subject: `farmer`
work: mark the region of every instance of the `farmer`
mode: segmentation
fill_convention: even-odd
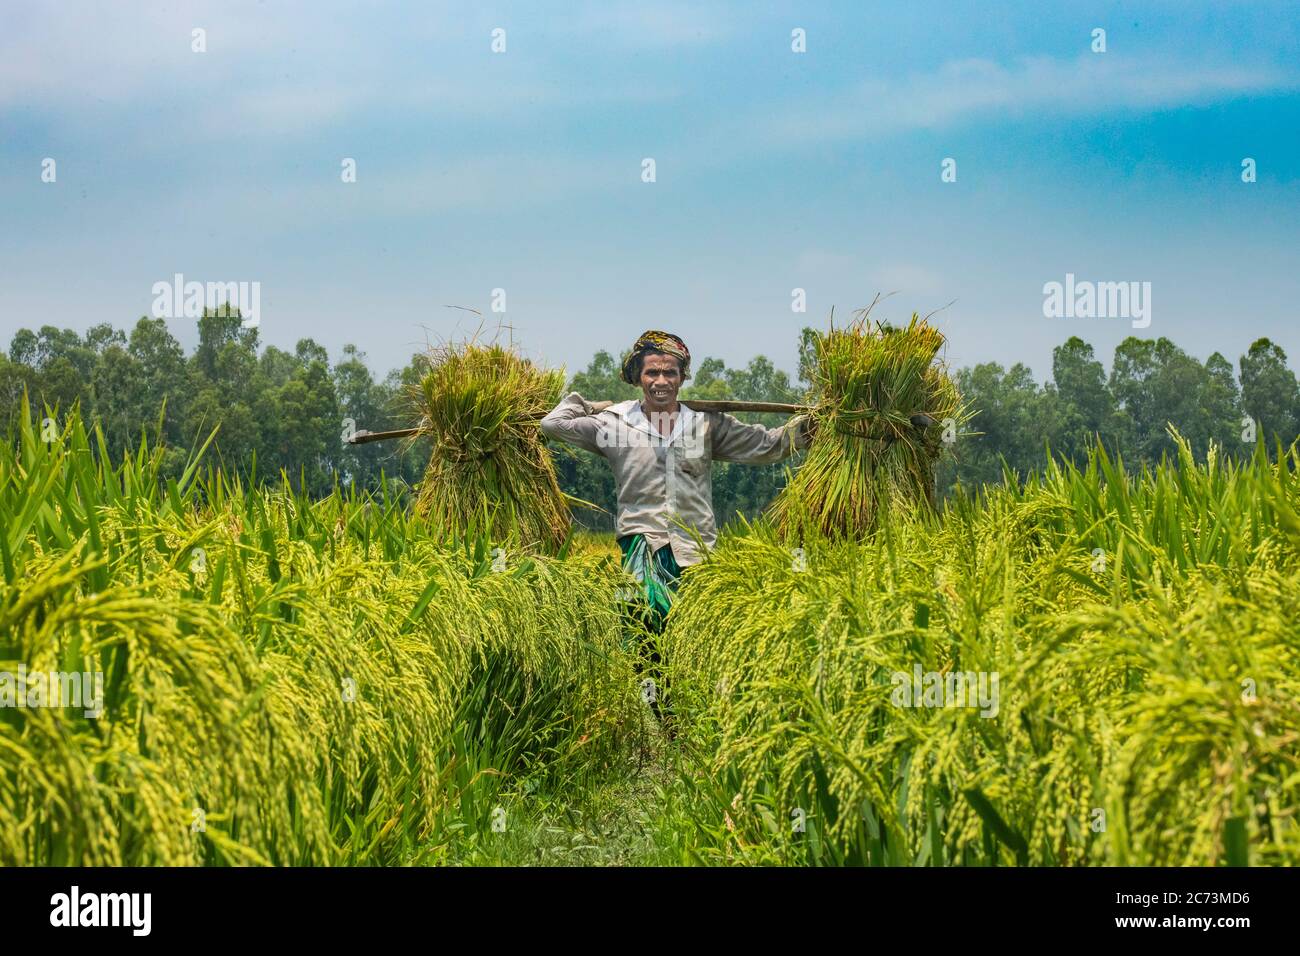
[[[777,428],[744,424],[728,413],[695,411],[677,402],[678,391],[690,375],[690,353],[681,337],[652,329],[638,339],[623,362],[620,378],[644,391],[640,400],[590,402],[573,391],[540,422],[544,434],[606,457],[613,471],[617,490],[617,536],[625,568],[640,582],[646,606],[645,621],[652,634],[661,633],[684,568],[703,560],[692,531],[708,549],[717,541],[711,490],[711,461],[718,460],[760,465],[779,461],[810,444],[814,421],[804,414]],[[652,674],[658,677],[658,650],[651,652]],[[658,714],[657,694],[650,699]]]

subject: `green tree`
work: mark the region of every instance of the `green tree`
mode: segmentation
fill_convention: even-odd
[[[365,356],[355,345],[349,344],[343,347],[343,358],[333,369],[333,383],[340,414],[339,430],[340,436],[342,482],[370,488],[378,482],[387,453],[382,443],[342,446],[343,419],[349,419],[357,430],[382,431],[402,427],[408,424],[399,420],[395,414],[392,391],[376,381],[364,360]]]
[[[267,346],[258,361],[259,371],[268,387],[277,388],[287,383],[301,366],[301,361],[293,354],[280,349],[275,346]]]
[[[25,392],[30,395],[33,390],[34,372],[28,365],[0,355],[0,400],[3,404],[3,415],[0,415],[0,427],[6,436],[14,436],[20,407]]]
[[[1213,441],[1225,452],[1238,458],[1250,452],[1241,442],[1241,420],[1243,415],[1240,393],[1231,363],[1220,352],[1213,352],[1205,364],[1206,380],[1202,389],[1201,402],[1207,421],[1208,438]]]
[[[1240,358],[1241,400],[1245,414],[1256,420],[1258,439],[1266,441],[1271,452],[1279,441],[1283,448],[1289,448],[1300,433],[1300,387],[1295,374],[1287,367],[1285,350],[1265,338],[1260,338],[1251,345],[1247,354]]]
[[[816,363],[816,349],[815,345],[818,335],[817,331],[808,326],[801,329],[798,345],[798,381],[805,390],[811,389],[815,375]]]
[[[1204,365],[1163,336],[1153,341],[1128,337],[1117,348],[1111,376],[1111,390],[1123,415],[1127,418],[1124,442],[1125,461],[1134,466],[1140,462],[1152,464],[1177,452],[1167,428],[1172,425],[1188,440],[1198,457],[1203,457],[1212,439],[1234,454],[1241,446],[1231,433],[1239,427],[1239,416],[1234,399],[1230,370],[1225,381],[1223,356],[1211,356],[1212,365]]]
[[[187,405],[184,425],[185,433],[200,441],[215,427],[219,426],[213,454],[229,472],[251,474],[255,459],[259,475],[274,477],[282,463],[267,453],[278,437],[277,411],[267,399],[268,386],[261,372],[257,351],[257,332],[255,328],[244,329],[237,308],[227,315],[205,310],[198,322],[199,343],[189,362],[189,391],[193,398]]]
[[[12,363],[34,368],[37,362],[37,335],[29,329],[22,328],[17,331],[10,342],[9,358]]]
[[[1003,459],[1020,476],[1043,467],[1046,449],[1053,429],[1044,426],[1049,403],[1028,367],[1019,362],[1006,370],[998,363],[982,363],[971,369],[960,369],[955,377],[959,391],[973,405],[974,415],[966,429],[976,433],[958,443],[956,462],[940,475],[941,489],[955,479],[969,485],[1001,481]]]
[[[103,428],[106,440],[115,460],[119,459],[133,447],[138,447],[141,437],[150,434],[150,426],[157,418],[161,408],[149,406],[144,368],[123,345],[114,340],[98,357],[90,380],[91,409]]]
[[[608,352],[601,350],[596,353],[585,370],[574,374],[569,385],[569,390],[578,392],[590,402],[606,400],[617,402],[643,396],[640,388],[621,381],[621,362],[617,360]]]
[[[1082,461],[1098,439],[1111,445],[1118,444],[1119,438],[1115,402],[1107,387],[1106,376],[1102,363],[1095,358],[1093,348],[1078,337],[1072,337],[1053,350],[1053,391],[1056,407],[1054,415],[1053,450],[1077,462]]]
[[[31,397],[37,409],[50,408],[65,411],[75,403],[80,403],[84,413],[91,409],[89,387],[95,360],[95,352],[86,346],[75,331],[46,325],[33,335],[22,329],[11,344],[11,352],[17,352],[36,373],[32,380],[35,392]]]

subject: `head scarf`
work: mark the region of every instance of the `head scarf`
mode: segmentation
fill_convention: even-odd
[[[679,358],[683,381],[689,376],[690,353],[682,339],[670,333],[656,330],[647,330],[636,342],[624,360],[621,372],[621,379],[631,385],[639,385],[640,360],[647,352],[660,352]]]

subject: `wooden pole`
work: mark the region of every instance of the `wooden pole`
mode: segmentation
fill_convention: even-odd
[[[719,400],[687,400],[680,403],[696,411],[705,412],[771,412],[787,414],[796,414],[809,411],[811,407],[792,404],[767,402]],[[363,430],[355,432],[348,443],[357,445],[414,436],[420,432],[417,427],[377,432]],[[539,421],[546,413],[538,413],[535,417]]]
[[[356,445],[374,442],[413,436],[419,433],[419,428],[407,428],[380,432],[373,432],[366,430],[357,431],[349,438],[348,443]]]
[[[797,414],[812,411],[811,406],[770,402],[721,400],[685,400],[680,403],[698,412],[771,412],[785,414]],[[362,430],[354,433],[348,443],[357,445],[414,436],[420,433],[417,427],[377,432]],[[934,420],[923,413],[911,416],[912,424],[921,429],[935,424]],[[539,421],[547,413],[539,413],[533,417]]]

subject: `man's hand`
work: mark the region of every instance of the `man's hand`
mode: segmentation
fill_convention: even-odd
[[[817,428],[817,423],[815,417],[811,415],[805,415],[800,425],[800,432],[804,440],[810,443],[815,435]]]
[[[613,401],[605,400],[606,401],[592,402],[588,402],[592,410],[590,414],[596,414],[611,407],[614,403]]]

